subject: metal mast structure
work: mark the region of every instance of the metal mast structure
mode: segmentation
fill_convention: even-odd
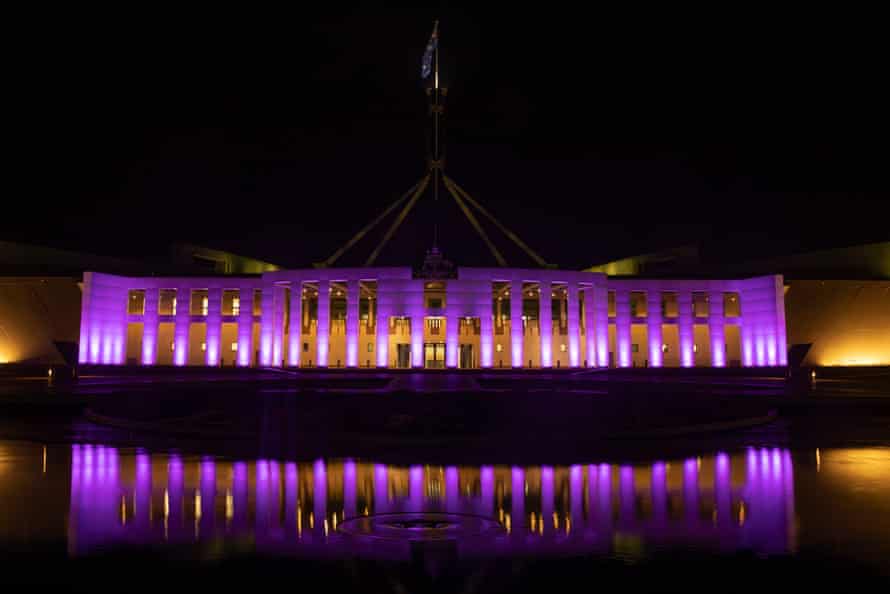
[[[474,213],[473,209],[487,219],[539,266],[547,268],[554,267],[531,248],[445,173],[444,160],[441,143],[440,117],[444,115],[444,102],[448,89],[440,85],[439,72],[438,20],[436,20],[425,54],[422,78],[426,79],[432,73],[432,85],[426,88],[429,104],[429,111],[432,122],[433,140],[425,174],[418,182],[359,231],[329,257],[314,266],[323,268],[333,266],[341,256],[401,205],[401,210],[387,229],[382,238],[366,259],[365,266],[372,266],[382,250],[401,225],[428,187],[432,187],[432,200],[438,205],[440,183],[444,186],[470,224],[486,245],[499,266],[507,268],[508,262],[492,241]],[[438,253],[438,221],[434,221],[433,234],[433,252]],[[431,72],[427,72],[427,61],[431,62]]]

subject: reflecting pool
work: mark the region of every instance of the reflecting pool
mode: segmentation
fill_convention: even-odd
[[[404,561],[417,546],[447,544],[458,558],[593,556],[633,560],[670,550],[699,550],[721,554],[748,551],[761,556],[793,555],[802,547],[817,547],[848,538],[855,545],[841,553],[878,563],[890,548],[890,496],[890,448],[800,451],[760,447],[643,464],[618,464],[601,461],[564,466],[471,466],[393,465],[357,459],[277,460],[229,460],[83,444],[56,446],[0,441],[0,503],[5,511],[0,538],[7,549],[24,543],[64,541],[70,557],[83,557],[127,546],[188,549],[203,558],[247,549],[253,554],[325,559],[341,557]]]

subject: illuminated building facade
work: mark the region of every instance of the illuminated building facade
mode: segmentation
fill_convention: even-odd
[[[418,275],[409,267],[280,269],[253,276],[153,277],[84,273],[78,360],[84,364],[103,364],[349,368],[517,368],[786,366],[787,362],[784,287],[781,275],[725,280],[611,278],[602,273],[549,269],[459,268],[445,278]]]

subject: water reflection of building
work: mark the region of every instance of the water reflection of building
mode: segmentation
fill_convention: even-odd
[[[508,554],[609,554],[639,556],[656,549],[687,546],[720,551],[745,549],[767,554],[786,552],[795,549],[793,467],[788,450],[763,449],[640,466],[602,464],[523,467],[392,466],[350,461],[281,462],[269,460],[251,462],[184,459],[176,455],[120,454],[114,448],[76,444],[72,449],[69,549],[73,555],[87,554],[119,545],[207,544],[225,541],[235,546],[245,543],[261,553],[285,553],[313,557],[348,555],[395,556],[407,554],[406,543],[377,543],[341,533],[337,527],[350,518],[387,513],[433,511],[495,518],[503,529],[492,535],[456,538],[458,552],[466,557]]]

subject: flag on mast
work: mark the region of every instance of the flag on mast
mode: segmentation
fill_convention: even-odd
[[[436,20],[429,40],[422,58],[422,66],[421,75],[422,79],[427,79],[432,71],[432,67],[433,55],[437,47],[438,41],[438,35],[437,31],[438,25],[438,20]]]

